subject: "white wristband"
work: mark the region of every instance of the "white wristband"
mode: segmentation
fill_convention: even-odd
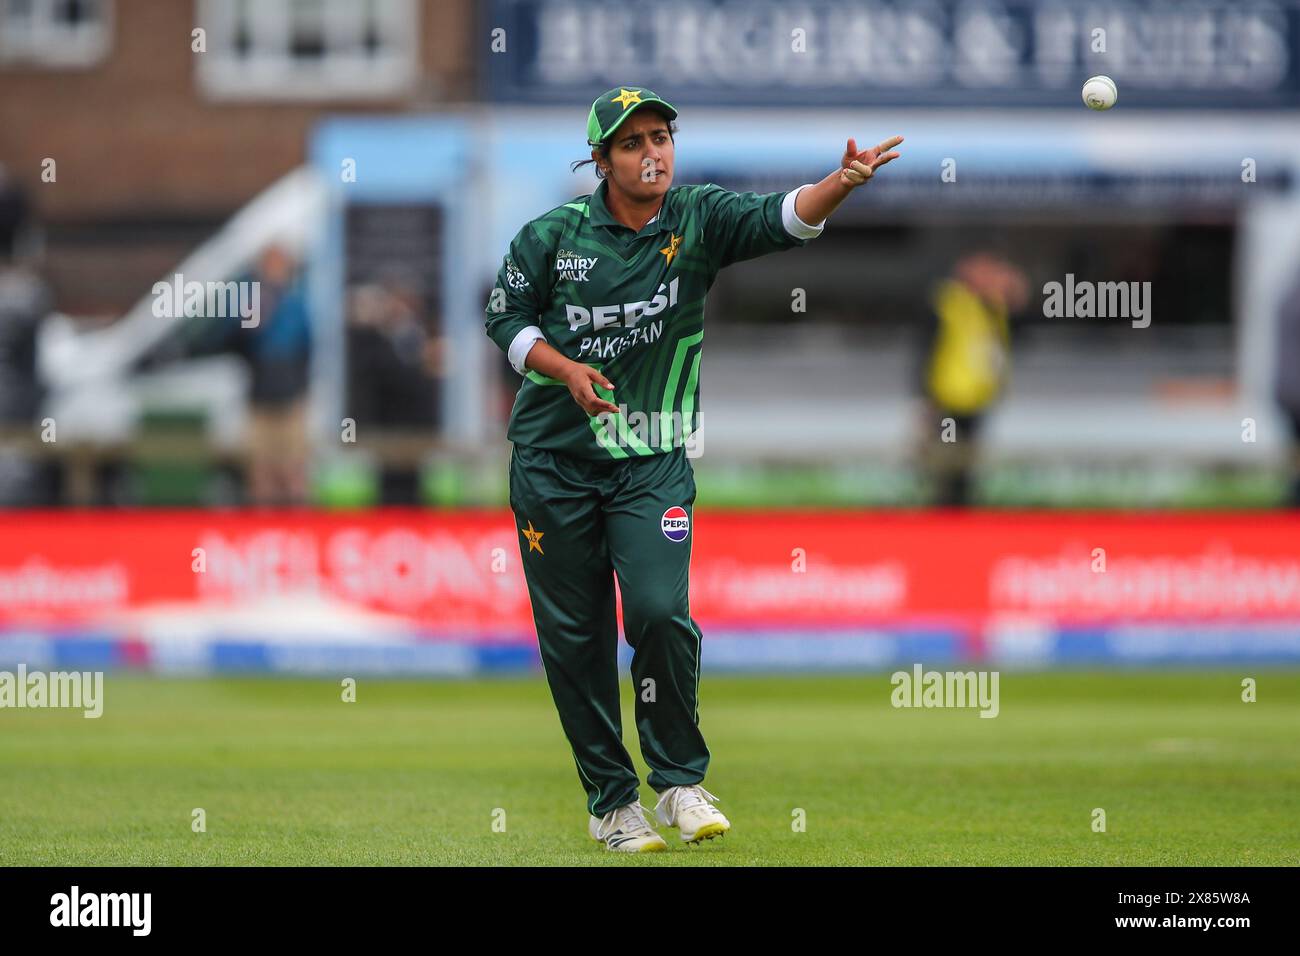
[[[805,184],[785,194],[782,204],[782,218],[784,227],[788,234],[797,238],[808,239],[818,237],[825,228],[825,221],[817,225],[810,225],[801,220],[795,211],[795,204],[797,195],[800,190],[813,184]]]
[[[507,353],[510,364],[521,375],[526,374],[527,369],[524,363],[528,353],[537,341],[546,341],[540,327],[534,326],[528,326],[515,335],[509,346]]]

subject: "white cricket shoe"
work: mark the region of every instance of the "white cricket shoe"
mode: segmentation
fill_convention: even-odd
[[[651,826],[645,815],[645,808],[637,800],[607,813],[603,818],[589,817],[589,834],[593,839],[604,843],[608,850],[634,853],[666,851],[668,847],[666,842]]]
[[[717,798],[699,785],[674,786],[662,793],[656,807],[656,815],[662,824],[679,828],[681,838],[684,842],[697,843],[723,834],[730,829],[730,824],[726,817],[712,804]]]

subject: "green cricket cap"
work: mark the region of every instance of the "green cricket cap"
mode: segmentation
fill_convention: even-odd
[[[676,109],[652,91],[641,87],[618,87],[602,94],[593,102],[589,115],[587,127],[587,140],[589,146],[598,146],[616,131],[619,126],[638,108],[653,104],[663,110],[671,121],[678,116]]]

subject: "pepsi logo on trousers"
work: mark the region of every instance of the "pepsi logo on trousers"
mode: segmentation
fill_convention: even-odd
[[[675,506],[666,510],[661,519],[661,528],[665,537],[674,542],[679,542],[685,539],[689,533],[689,517],[685,509],[679,506]]]

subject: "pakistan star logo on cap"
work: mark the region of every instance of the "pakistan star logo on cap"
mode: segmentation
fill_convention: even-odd
[[[641,103],[640,90],[629,90],[620,88],[619,95],[612,98],[612,101],[621,104],[625,110],[631,105]]]
[[[588,119],[587,141],[590,146],[599,146],[614,133],[626,118],[639,108],[653,104],[665,113],[669,120],[676,119],[678,111],[652,91],[642,87],[629,88],[620,86],[603,94],[593,102]]]

